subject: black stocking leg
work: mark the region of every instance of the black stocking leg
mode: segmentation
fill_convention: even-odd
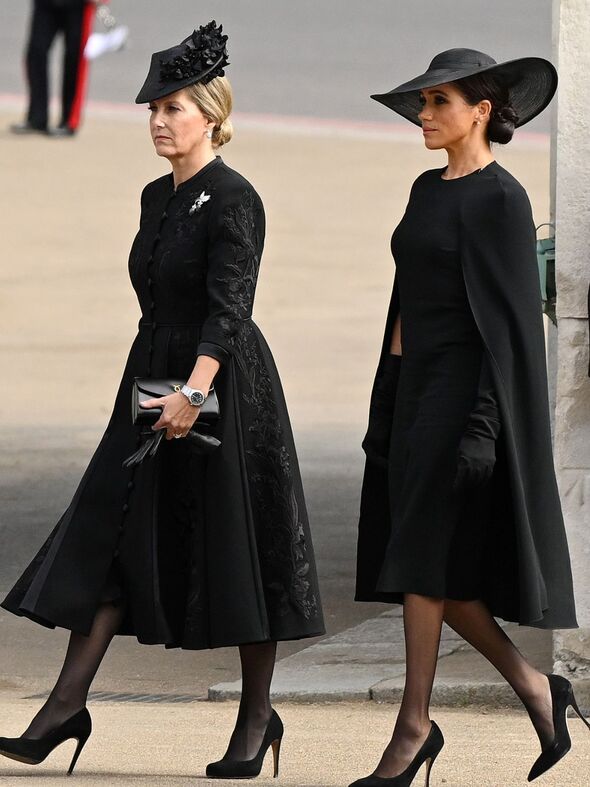
[[[437,662],[444,606],[444,600],[412,594],[404,594],[404,624],[406,648],[406,677],[403,697],[392,737],[375,772],[376,776],[388,778],[398,775],[406,769],[424,742],[430,731],[429,706]]]
[[[512,687],[525,706],[541,742],[543,749],[552,742],[554,735],[551,694],[547,678],[528,663],[490,613],[487,607],[481,601],[454,601],[446,600],[444,618],[448,625],[483,655],[500,673]]]
[[[276,642],[245,645],[239,647],[242,672],[242,694],[236,723],[224,759],[244,761],[252,759],[258,752],[271,715],[270,688],[276,657]]]
[[[121,624],[124,613],[124,606],[110,603],[101,606],[96,613],[90,634],[86,636],[75,633],[71,634],[65,660],[59,677],[48,699],[34,718],[22,737],[27,738],[41,738],[84,707],[91,684],[109,645]]]

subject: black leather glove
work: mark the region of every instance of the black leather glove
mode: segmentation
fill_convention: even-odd
[[[458,451],[457,470],[454,485],[455,490],[481,486],[489,482],[492,476],[496,458],[496,442],[501,426],[500,415],[493,383],[486,358],[483,357],[478,392],[475,405],[469,417],[465,432],[460,442]]]
[[[402,357],[398,355],[388,354],[384,359],[381,372],[376,379],[372,394],[369,411],[369,421],[367,431],[361,446],[369,459],[383,466],[387,466],[395,400],[402,361]]]
[[[126,458],[122,464],[123,468],[130,468],[141,464],[146,457],[153,457],[157,451],[160,444],[166,432],[166,429],[161,429],[156,432],[148,427],[143,429],[140,433],[141,439],[141,443],[138,449],[130,456]],[[192,451],[199,454],[210,454],[220,446],[221,442],[212,435],[196,430],[194,426],[183,439],[188,440]]]

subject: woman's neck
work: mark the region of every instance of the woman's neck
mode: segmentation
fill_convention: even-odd
[[[489,146],[480,144],[476,146],[470,145],[463,145],[458,148],[447,148],[448,159],[448,163],[445,175],[445,179],[449,179],[460,178],[486,166],[495,160]]]
[[[170,161],[173,171],[173,179],[175,188],[198,173],[201,169],[215,159],[215,151],[210,147],[209,150],[201,151],[188,157],[176,158]]]

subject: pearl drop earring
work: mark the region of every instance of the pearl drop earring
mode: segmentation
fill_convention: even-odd
[[[206,133],[206,135],[208,139],[212,139],[212,137],[213,135],[211,130],[208,130]]]

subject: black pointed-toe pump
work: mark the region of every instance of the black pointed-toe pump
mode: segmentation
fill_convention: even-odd
[[[207,777],[223,779],[253,778],[260,774],[265,755],[269,747],[272,747],[274,767],[272,776],[277,777],[279,772],[279,759],[281,742],[284,733],[284,729],[281,719],[273,708],[259,751],[253,759],[244,761],[225,759],[207,765],[206,772]]]
[[[91,718],[88,709],[84,708],[68,719],[58,727],[39,739],[20,738],[0,738],[0,755],[26,764],[37,765],[44,761],[54,749],[66,741],[73,739],[77,740],[77,745],[67,774],[71,776],[81,752],[91,733],[92,727]]]
[[[417,773],[422,765],[426,763],[425,787],[429,787],[430,781],[430,773],[433,765],[444,745],[444,738],[440,729],[435,722],[431,722],[431,730],[423,745],[407,768],[400,774],[394,777],[387,778],[371,775],[353,783],[348,787],[410,787]]]
[[[572,685],[568,680],[559,675],[549,674],[548,678],[551,692],[553,711],[554,738],[551,744],[544,749],[533,765],[528,776],[528,782],[533,781],[552,767],[568,753],[571,747],[571,740],[567,725],[567,707],[572,707],[575,712],[590,730],[590,723],[585,719],[580,710],[575,699]]]

